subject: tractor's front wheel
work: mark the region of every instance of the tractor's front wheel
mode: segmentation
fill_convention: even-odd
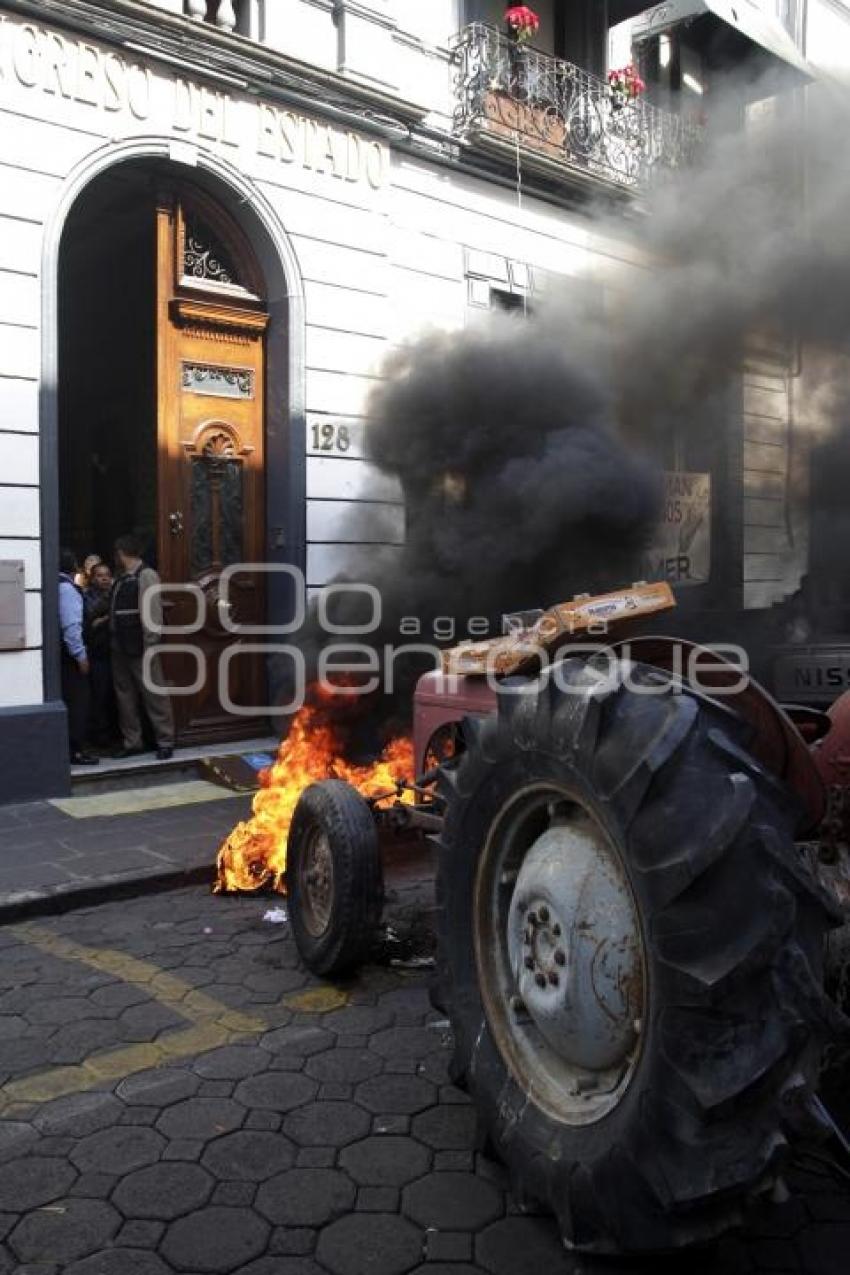
[[[352,787],[343,781],[332,779],[311,784],[299,797],[288,835],[286,881],[293,935],[300,955],[306,966],[318,976],[331,977],[349,972],[366,958],[376,941],[383,901],[383,877],[377,828],[367,801]]]
[[[508,1163],[518,1193],[552,1208],[568,1245],[600,1251],[657,1251],[709,1238],[735,1223],[747,1197],[770,1186],[787,1154],[786,1124],[791,1105],[816,1084],[825,1023],[820,965],[823,936],[833,918],[793,845],[794,802],[745,751],[740,723],[717,706],[661,686],[657,670],[629,666],[629,685],[576,659],[558,667],[556,678],[506,687],[494,717],[465,722],[466,752],[443,770],[439,787],[447,803],[438,870],[439,959],[436,998],[449,1015],[455,1039],[455,1075],[473,1095],[489,1142]]]

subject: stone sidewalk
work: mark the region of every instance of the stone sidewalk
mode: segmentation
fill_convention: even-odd
[[[196,887],[0,928],[0,1275],[459,1275],[682,1275],[744,1275],[765,1272],[840,1275],[847,1269],[850,1209],[846,1185],[822,1163],[791,1175],[794,1197],[781,1207],[762,1204],[751,1214],[745,1231],[709,1249],[651,1261],[608,1264],[565,1253],[550,1218],[522,1213],[513,1200],[503,1170],[479,1151],[474,1109],[448,1079],[451,1039],[447,1024],[429,1008],[425,971],[376,963],[345,983],[321,984],[302,969],[286,926],[264,921],[266,902],[257,898],[222,898]]]
[[[251,794],[237,795],[223,790],[220,799],[125,814],[75,818],[48,802],[0,807],[0,925],[99,903],[197,884],[212,885],[218,847],[235,824],[251,815]],[[412,951],[429,951],[432,939],[429,920],[433,905],[433,849],[427,841],[388,850],[384,856],[386,903],[387,948],[401,958]],[[268,893],[261,896],[273,907],[277,896]]]
[[[117,815],[75,818],[47,802],[0,807],[0,922],[84,905],[119,895],[128,895],[212,880],[217,847],[236,822],[250,814],[251,796],[235,796],[222,790],[223,799]]]

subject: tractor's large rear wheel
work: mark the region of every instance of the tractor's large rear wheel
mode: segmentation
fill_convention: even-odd
[[[747,1197],[771,1185],[786,1158],[788,1116],[816,1081],[828,1018],[821,986],[821,949],[833,915],[794,846],[795,801],[745,751],[745,730],[730,711],[661,686],[656,669],[630,666],[630,686],[601,680],[593,666],[573,659],[541,686],[516,684],[500,696],[497,715],[465,722],[466,751],[442,771],[441,790],[447,804],[438,871],[439,960],[435,999],[450,1017],[455,1041],[454,1075],[474,1096],[488,1141],[508,1163],[518,1194],[550,1206],[569,1245],[601,1251],[655,1251],[709,1238],[736,1222]]]

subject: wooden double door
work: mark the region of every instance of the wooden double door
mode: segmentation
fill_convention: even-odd
[[[260,717],[249,710],[266,702],[264,666],[261,654],[240,654],[240,648],[262,639],[233,630],[265,623],[263,573],[228,569],[265,560],[264,451],[265,337],[268,319],[259,269],[243,236],[206,196],[165,191],[156,200],[157,448],[157,550],[160,575],[165,586],[192,585],[192,590],[168,589],[164,596],[165,624],[186,631],[166,636],[166,673],[175,688],[195,687],[191,693],[173,695],[179,744],[245,739],[264,727]]]

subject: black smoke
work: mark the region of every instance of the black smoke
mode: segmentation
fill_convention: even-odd
[[[753,85],[726,81],[708,102],[708,124],[695,162],[652,190],[634,224],[633,244],[649,269],[622,268],[611,273],[619,292],[618,319],[609,336],[600,333],[596,349],[609,344],[611,366],[618,370],[618,418],[623,429],[637,430],[655,455],[683,458],[682,469],[708,468],[694,458],[711,454],[713,440],[726,439],[726,460],[713,474],[715,550],[725,534],[732,538],[712,566],[712,589],[679,591],[680,610],[668,622],[702,641],[743,640],[760,675],[769,680],[773,648],[783,643],[801,608],[806,611],[812,637],[846,637],[850,621],[850,555],[845,508],[850,474],[850,166],[846,161],[850,103],[846,90],[783,81],[776,75]],[[751,501],[766,500],[751,517],[781,524],[787,548],[779,579],[770,588],[772,605],[744,610],[743,533],[737,529]],[[745,411],[743,383],[783,385],[787,393],[787,421],[761,420],[758,407]],[[611,238],[622,221],[601,210],[595,224]],[[752,457],[762,441],[777,448],[768,462]],[[740,480],[743,465],[748,464],[746,492]],[[840,594],[842,606],[827,605]]]
[[[382,690],[347,719],[363,728],[349,731],[353,755],[374,751],[383,733],[393,733],[409,721],[416,679],[435,664],[435,651],[472,637],[501,634],[504,613],[538,608],[637,579],[644,547],[657,521],[661,498],[660,471],[617,431],[611,382],[584,352],[575,314],[555,321],[495,313],[460,332],[437,332],[401,346],[387,359],[367,409],[371,461],[397,480],[406,507],[406,543],[391,553],[375,550],[362,568],[335,582],[374,585],[380,596],[380,623],[361,639],[380,655]],[[345,641],[322,630],[314,608],[299,638],[311,680],[319,670],[321,650]],[[354,590],[340,593],[327,609],[338,626],[363,624],[373,613],[372,605]],[[382,674],[392,651],[392,685]]]
[[[506,611],[542,606],[631,578],[658,513],[660,494],[657,470],[615,431],[613,396],[602,372],[576,355],[567,324],[500,314],[460,332],[432,334],[397,351],[385,365],[386,379],[374,393],[368,407],[370,448],[377,464],[399,478],[407,504],[407,540],[395,578],[383,583],[389,623],[399,616],[497,616]]]
[[[653,189],[635,226],[634,244],[652,266],[635,278],[633,271],[620,270],[621,299],[617,327],[612,333],[615,364],[628,370],[621,420],[642,423],[644,436],[671,431],[704,414],[707,399],[712,399],[716,424],[728,424],[722,392],[745,368],[763,365],[765,348],[788,350],[783,372],[793,380],[814,373],[804,387],[810,427],[820,423],[829,434],[845,423],[848,398],[846,355],[850,330],[850,166],[846,161],[846,140],[850,119],[848,96],[820,87],[794,90],[776,78],[745,89],[731,81],[718,93],[696,161]],[[596,224],[608,235],[614,235],[617,223],[603,213]]]

